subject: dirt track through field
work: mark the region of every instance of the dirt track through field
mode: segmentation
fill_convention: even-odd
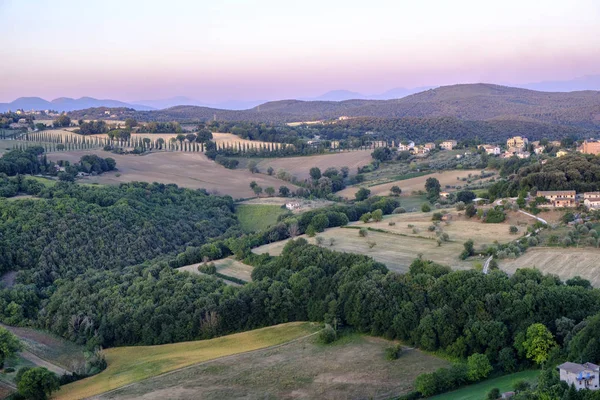
[[[297,188],[289,183],[264,174],[253,174],[246,170],[233,170],[227,169],[217,164],[200,153],[170,152],[161,152],[144,155],[120,155],[100,150],[49,153],[48,158],[54,161],[65,160],[72,162],[78,162],[81,156],[88,154],[95,154],[103,158],[110,157],[116,159],[118,171],[106,173],[99,176],[81,180],[82,183],[116,184],[124,182],[137,181],[167,183],[174,183],[180,186],[195,189],[203,188],[212,193],[231,196],[235,198],[252,198],[254,194],[249,185],[251,181],[256,181],[258,185],[264,188],[271,186],[277,190],[281,186],[286,186],[293,190]]]

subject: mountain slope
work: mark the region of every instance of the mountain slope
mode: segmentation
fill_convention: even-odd
[[[137,104],[131,104],[115,100],[106,99],[102,100],[89,97],[84,97],[77,99],[62,97],[50,101],[37,97],[21,97],[9,103],[0,103],[0,112],[5,112],[9,110],[16,111],[17,109],[32,110],[43,110],[70,111],[90,108],[95,107],[106,107],[115,108],[120,107],[131,108],[135,110],[152,110],[155,108]]]
[[[275,123],[335,119],[342,116],[357,117],[397,118],[410,117],[453,117],[463,120],[481,121],[496,120],[524,121],[551,124],[575,126],[588,129],[600,129],[600,91],[558,92],[542,92],[489,84],[462,84],[431,89],[395,100],[371,100],[361,99],[341,101],[313,101],[287,100],[268,102],[247,110],[227,110],[207,107],[187,106],[179,106],[157,111],[131,112],[129,116],[145,121],[190,121],[216,119],[224,121],[238,121],[271,122]],[[93,110],[82,110],[72,114],[77,118],[97,118],[102,116],[94,116]]]

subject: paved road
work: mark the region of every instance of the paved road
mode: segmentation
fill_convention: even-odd
[[[547,221],[541,218],[527,212],[520,210],[518,211],[530,217],[534,218],[539,221],[547,225],[548,223]]]
[[[489,272],[489,266],[493,258],[493,256],[490,256],[485,262],[483,268],[483,273],[486,274]]]

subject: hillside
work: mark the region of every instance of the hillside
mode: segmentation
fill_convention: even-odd
[[[415,117],[455,117],[462,120],[484,121],[495,120],[523,121],[574,126],[585,128],[600,128],[600,91],[558,92],[541,92],[525,89],[486,84],[461,84],[428,90],[399,99],[391,100],[302,101],[298,100],[287,100],[268,102],[247,110],[226,110],[214,108],[193,106],[178,106],[163,110],[149,111],[130,111],[128,116],[144,121],[191,121],[216,119],[223,121],[286,122],[305,121],[337,118],[341,116],[392,118]],[[99,118],[103,115],[95,115],[93,110],[83,110],[71,113],[74,118]]]
[[[96,107],[108,107],[113,108],[122,107],[131,108],[137,110],[152,110],[153,108],[148,106],[137,104],[130,104],[116,100],[104,99],[97,99],[89,97],[83,97],[76,99],[63,97],[48,101],[42,98],[36,97],[21,97],[9,103],[0,103],[0,112],[5,112],[9,110],[14,111],[18,109],[31,110],[42,110],[69,111],[85,109]]]

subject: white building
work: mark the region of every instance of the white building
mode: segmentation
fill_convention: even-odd
[[[483,145],[479,146],[482,147],[488,155],[500,155],[502,151],[500,147],[499,146],[489,145]]]
[[[589,209],[600,209],[600,197],[591,197],[589,198],[585,198],[584,201],[584,205]]]
[[[599,375],[600,371],[600,366],[591,363],[579,364],[570,362],[566,362],[558,366],[560,374],[560,380],[566,382],[569,386],[574,385],[577,390],[586,389],[597,391],[600,387]]]

